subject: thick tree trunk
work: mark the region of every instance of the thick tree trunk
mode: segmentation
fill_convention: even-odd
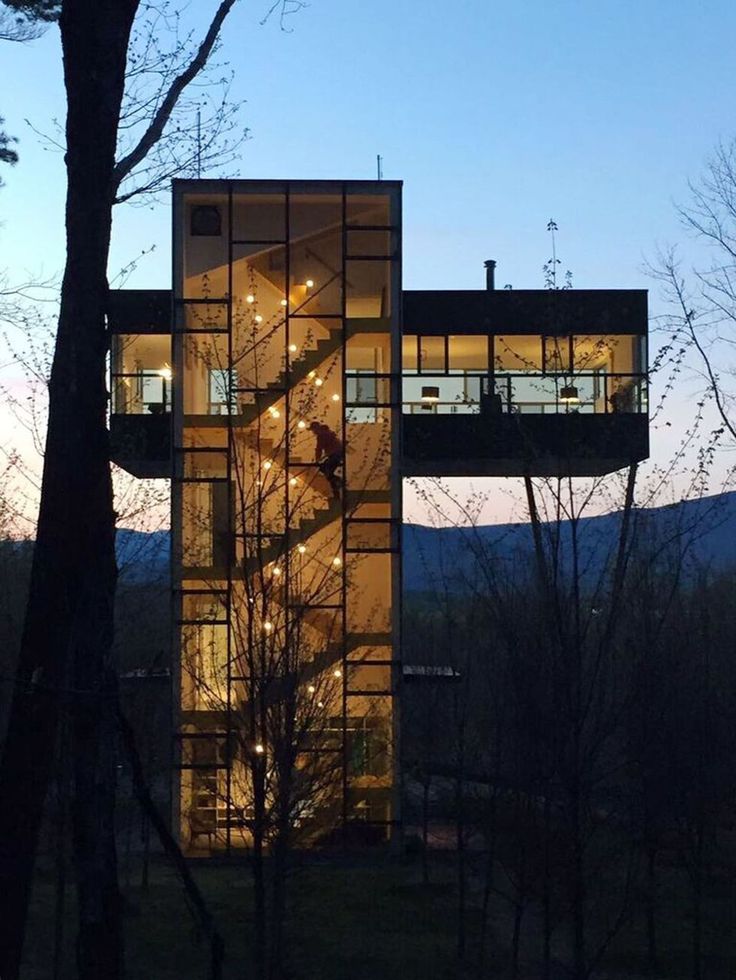
[[[113,712],[114,673],[111,657],[115,581],[114,520],[106,422],[106,272],[110,240],[114,158],[129,36],[138,0],[65,0],[60,20],[67,96],[67,252],[55,353],[49,387],[49,417],[38,528],[17,680],[0,774],[0,873],[6,911],[0,919],[0,976],[9,980],[18,975],[36,848],[51,768],[63,677],[68,676],[75,800],[72,808],[80,919],[78,946],[80,977],[113,980],[121,975],[122,963],[113,820],[114,789]]]

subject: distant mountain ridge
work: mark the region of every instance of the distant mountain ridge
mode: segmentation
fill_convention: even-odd
[[[416,524],[404,524],[403,529],[403,587],[406,592],[423,591],[431,586],[432,573],[451,560],[453,571],[462,573],[464,559],[471,568],[473,543],[503,559],[523,559],[532,555],[531,527],[527,524],[505,524],[480,526],[476,528],[456,527],[437,528]],[[718,569],[736,568],[736,491],[635,512],[637,534],[649,529],[661,538],[674,540],[682,533],[691,539],[690,558]],[[160,582],[168,578],[170,533],[164,530],[147,533],[126,529],[118,529],[116,547],[122,581],[131,583]],[[616,513],[584,518],[579,522],[581,548],[586,565],[592,572],[601,566],[616,540],[622,514]],[[563,540],[569,540],[570,522],[563,522],[562,531]]]

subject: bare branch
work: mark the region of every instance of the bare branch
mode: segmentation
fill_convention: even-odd
[[[137,145],[115,165],[113,176],[113,187],[116,192],[122,182],[142,161],[160,139],[169,120],[184,90],[204,68],[216,44],[223,22],[234,5],[235,0],[222,0],[213,18],[209,28],[195,55],[185,69],[174,80]]]

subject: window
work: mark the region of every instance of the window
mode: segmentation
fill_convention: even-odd
[[[231,414],[236,412],[236,402],[234,391],[237,386],[237,374],[235,370],[231,370],[216,368],[210,368],[208,372],[209,379],[208,390],[208,414],[213,415]]]

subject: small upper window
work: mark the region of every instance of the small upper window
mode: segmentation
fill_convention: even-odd
[[[197,205],[191,208],[190,219],[190,231],[192,236],[209,237],[219,237],[222,232],[222,226],[220,210],[216,205]]]

